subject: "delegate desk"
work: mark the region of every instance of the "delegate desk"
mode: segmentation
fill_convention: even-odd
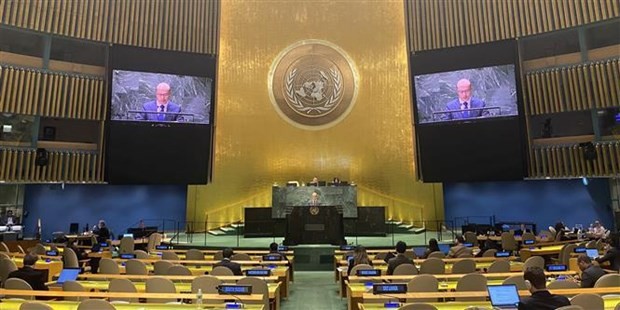
[[[399,299],[398,300],[403,301],[407,299],[430,299],[428,298],[436,299],[448,299],[462,297],[481,297],[488,298],[488,291],[483,291],[448,292],[410,292],[402,294],[390,294],[390,296],[380,295],[375,295],[371,293],[364,293],[362,297],[364,303],[371,302],[371,303],[382,302]],[[564,289],[550,289],[549,291],[553,294],[569,296],[576,295],[583,293],[588,293],[601,295],[608,294],[617,294],[618,290],[618,287],[604,287],[602,288],[586,288]],[[532,295],[528,290],[518,290],[519,295],[523,297]]]
[[[0,289],[0,295],[19,296],[30,296],[53,297],[61,298],[70,297],[103,298],[141,298],[191,300],[194,302],[197,297],[196,294],[186,293],[160,293],[124,292],[87,292],[65,291],[60,291],[16,290]],[[263,304],[263,294],[252,294],[250,295],[235,295],[240,302],[251,304]],[[232,299],[230,295],[208,294],[203,294],[203,299],[207,304],[210,301],[221,302],[225,302]],[[143,308],[148,304],[142,304]]]
[[[469,307],[479,307],[487,309],[491,309],[492,306],[490,302],[476,301],[469,301],[465,302],[450,302],[436,303],[434,302],[428,303],[434,306],[439,310],[460,310],[465,309]],[[384,303],[359,303],[357,307],[361,310],[372,310],[395,309],[393,308],[386,308]],[[612,298],[606,298],[604,301],[604,310],[614,310],[617,304],[620,303],[620,297],[616,297]],[[408,304],[406,303],[402,303],[401,306]]]
[[[150,303],[149,302],[148,307],[143,303],[136,303],[118,304],[114,304],[115,309],[120,310],[146,310],[144,309],[153,310],[179,310],[190,309],[195,310],[198,306],[191,304],[172,304]],[[77,310],[80,302],[72,301],[40,301],[50,306],[55,310]],[[0,305],[0,310],[19,310],[22,303],[28,302],[27,300],[9,299],[3,299]],[[206,309],[215,310],[223,310],[228,309],[225,303],[203,303],[202,307]],[[263,310],[265,306],[256,304],[244,304],[242,309],[255,310]]]
[[[277,276],[280,282],[282,282],[282,297],[287,298],[289,294],[289,267],[286,266],[286,261],[265,262],[251,261],[234,261],[240,264],[243,271],[254,268],[261,265],[266,266],[273,265],[277,266],[274,268],[270,268],[273,276]],[[210,273],[214,265],[220,261],[192,261],[184,260],[182,261],[168,261],[174,264],[189,264],[188,268],[191,272],[193,276],[198,276]],[[152,273],[154,269],[152,264],[158,261],[158,259],[137,259],[145,263],[146,263],[148,271]],[[121,259],[115,259],[119,264],[119,270],[121,274],[126,274],[125,267],[122,263],[127,260]]]
[[[94,281],[82,280],[76,281],[81,284],[86,290],[90,291],[101,292],[108,291],[109,285],[110,282],[105,280]],[[273,301],[274,309],[272,310],[280,310],[280,282],[275,283],[268,283],[268,292],[270,301]],[[192,293],[192,283],[188,282],[175,282],[174,284],[177,292],[182,293]],[[132,282],[136,288],[138,293],[142,293],[146,292],[146,282]],[[62,291],[62,286],[57,286],[51,285],[50,288],[51,290]]]

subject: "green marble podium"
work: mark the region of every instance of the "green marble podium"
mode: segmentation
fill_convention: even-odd
[[[294,207],[301,207],[310,205],[310,199],[312,192],[316,191],[319,195],[319,203],[323,206],[332,206],[337,208],[344,218],[357,218],[357,187],[353,185],[345,186],[304,186],[298,187],[288,186],[284,187],[274,186],[272,189],[272,218],[277,219],[285,219],[287,215],[292,213]]]

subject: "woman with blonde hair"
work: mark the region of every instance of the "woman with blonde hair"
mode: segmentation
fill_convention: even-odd
[[[355,248],[353,257],[349,262],[348,269],[348,273],[346,274],[350,274],[352,269],[355,265],[363,264],[372,265],[372,262],[368,255],[366,250],[363,246],[359,245]]]

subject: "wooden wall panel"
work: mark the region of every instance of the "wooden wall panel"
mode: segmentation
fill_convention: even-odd
[[[113,0],[0,0],[0,23],[12,26],[84,39],[153,48],[211,54],[216,54],[217,50],[219,17],[219,0],[153,0],[135,1]],[[162,42],[162,36],[166,39]]]
[[[619,106],[620,90],[620,58],[599,61],[558,68],[538,70],[526,72],[524,77],[524,97],[528,107],[526,111],[529,115],[533,115],[603,108]]]
[[[617,177],[620,173],[620,141],[612,141],[608,142],[600,142],[594,143],[596,155],[595,160],[586,160],[584,154],[584,147],[580,145],[537,146],[532,148],[533,157],[530,171],[531,177],[550,177],[555,178],[578,177]]]
[[[105,106],[105,95],[102,90],[105,83],[104,78],[100,76],[89,76],[35,69],[10,66],[2,66],[0,70],[0,79],[2,83],[0,87],[0,112],[80,119],[97,120],[103,121],[105,114],[102,110]],[[42,79],[42,84],[39,88],[40,82]]]
[[[620,5],[618,0],[469,0],[405,0],[406,8],[409,47],[410,51],[418,51],[481,43],[525,36],[558,30],[570,27],[606,20],[620,16]],[[463,33],[457,40],[453,40],[452,34]],[[209,3],[212,7],[217,5],[217,0]],[[211,8],[211,12],[217,12],[217,8]]]

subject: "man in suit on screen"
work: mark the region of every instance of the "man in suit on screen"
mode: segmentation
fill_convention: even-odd
[[[143,105],[143,111],[150,113],[141,113],[137,114],[137,119],[142,120],[166,122],[171,122],[178,121],[180,117],[177,113],[181,113],[181,106],[168,100],[170,99],[171,90],[169,84],[162,82],[157,85],[156,90],[156,100],[148,102]],[[161,113],[154,113],[159,112]]]
[[[446,111],[452,111],[444,114],[444,118],[448,120],[453,120],[473,118],[484,116],[488,116],[488,111],[484,109],[480,109],[485,107],[485,102],[481,99],[472,97],[472,87],[471,82],[467,79],[462,79],[457,82],[456,88],[458,97],[451,101],[446,105]]]

